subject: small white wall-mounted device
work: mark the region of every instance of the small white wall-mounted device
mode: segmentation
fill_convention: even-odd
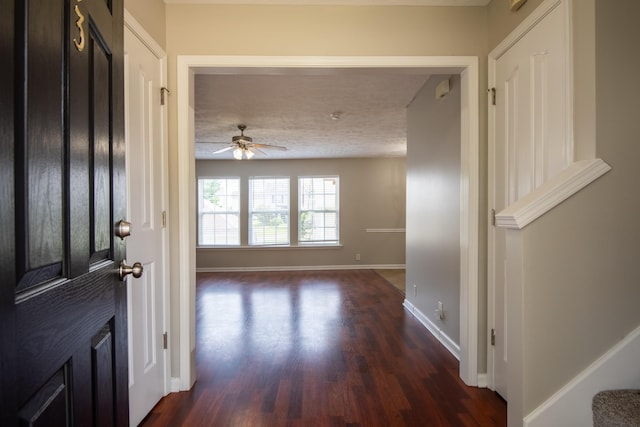
[[[446,79],[441,82],[436,86],[435,91],[435,98],[437,99],[441,99],[443,98],[449,93],[450,89],[450,83],[449,79]]]

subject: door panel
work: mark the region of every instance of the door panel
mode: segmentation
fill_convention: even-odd
[[[25,238],[18,242],[18,286],[23,289],[59,276],[62,269],[63,241],[62,236],[62,181],[63,173],[60,161],[63,155],[62,113],[59,108],[63,101],[63,86],[62,73],[40,73],[41,69],[52,70],[59,68],[64,58],[62,35],[64,31],[63,1],[39,1],[27,9],[27,3],[22,4],[19,12],[27,17],[20,39],[29,40],[25,55],[16,65],[27,76],[19,94],[19,106],[25,113],[17,129],[18,137],[25,139],[25,144],[16,148],[16,156],[27,169],[26,174],[17,176],[17,187],[25,190],[17,192],[16,211],[18,216],[33,219],[18,224],[18,235]],[[58,123],[55,128],[48,123]],[[47,54],[40,54],[44,49]]]
[[[94,404],[95,424],[98,426],[114,426],[114,421],[113,380],[113,362],[114,358],[113,349],[113,335],[111,329],[111,325],[107,324],[102,329],[92,340],[92,378],[94,385]]]
[[[110,61],[107,53],[96,39],[96,34],[92,30],[90,49],[92,56],[91,66],[92,70],[91,86],[93,90],[91,98],[92,102],[92,113],[91,122],[93,129],[91,142],[92,190],[91,217],[93,221],[92,228],[92,261],[104,258],[111,244],[112,233],[110,205],[110,136],[109,119],[110,115],[109,96],[110,87],[109,83]]]
[[[63,426],[68,425],[70,421],[67,417],[66,411],[70,404],[68,397],[69,380],[68,377],[69,367],[65,366],[54,374],[54,375],[29,401],[21,410],[19,414],[19,418],[22,423],[33,426]]]
[[[0,71],[15,89],[6,91],[3,80],[0,122],[2,172],[0,253],[1,371],[1,425],[126,425],[128,420],[126,309],[125,285],[117,277],[116,268],[124,257],[125,243],[113,237],[114,218],[123,218],[125,205],[123,131],[123,74],[122,1],[86,0],[75,1],[51,0],[1,1],[0,61],[12,70]],[[11,32],[4,32],[4,24],[10,24]]]
[[[566,168],[572,161],[572,146],[571,131],[567,117],[567,104],[569,90],[566,77],[568,64],[566,56],[563,7],[557,7],[542,20],[496,61],[496,77],[495,86],[497,90],[496,121],[496,138],[502,137],[506,156],[508,198],[505,207],[515,202]]]

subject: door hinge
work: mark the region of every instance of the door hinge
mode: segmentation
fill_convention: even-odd
[[[490,92],[490,93],[492,105],[496,106],[496,88],[491,88],[487,90]]]
[[[496,339],[495,329],[492,328],[491,331],[491,339],[490,337],[491,345],[494,346],[495,346],[495,337]]]
[[[163,349],[168,349],[168,333],[166,332],[164,333],[163,334]]]
[[[491,209],[491,223],[494,227],[496,224],[496,213],[495,209]]]
[[[161,105],[165,106],[165,93],[170,95],[170,91],[165,87],[161,87],[160,90],[160,101]]]
[[[162,214],[162,228],[166,228],[166,211],[163,211]]]

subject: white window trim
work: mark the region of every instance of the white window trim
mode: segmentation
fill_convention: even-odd
[[[290,246],[291,242],[291,176],[250,176],[247,180],[247,222],[248,238],[247,242],[249,247],[269,247]],[[284,179],[288,180],[287,215],[288,219],[287,226],[287,243],[251,243],[253,239],[252,214],[253,214],[252,203],[252,180],[265,180],[270,179],[268,180]],[[279,214],[284,212],[282,211],[263,211],[261,213],[277,213]]]
[[[299,246],[314,246],[337,245],[340,241],[340,175],[304,175],[302,176],[298,176],[298,204],[297,208],[298,226],[298,233],[297,237]],[[336,212],[336,239],[332,240],[301,240],[302,230],[302,224],[301,215],[303,211],[309,211],[302,209],[302,187],[300,183],[302,179],[328,179],[326,178],[335,179],[337,183],[336,188],[336,207],[335,211],[328,210],[318,211],[319,212]]]
[[[197,192],[196,196],[197,200],[197,241],[198,247],[237,247],[241,245],[242,231],[241,221],[242,221],[241,215],[242,193],[242,179],[238,176],[199,176],[197,179]],[[201,181],[206,180],[230,180],[234,179],[238,180],[240,191],[239,195],[240,199],[240,203],[238,211],[238,219],[240,226],[238,232],[238,244],[228,244],[224,245],[218,244],[212,244],[210,245],[201,243],[202,231],[202,217],[203,213],[201,210]],[[219,213],[233,213],[233,211],[227,211]]]

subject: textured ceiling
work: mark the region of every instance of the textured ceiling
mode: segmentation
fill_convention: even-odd
[[[195,125],[196,159],[232,159],[231,151],[218,154],[211,153],[229,145],[233,136],[239,134],[237,124],[246,124],[245,135],[252,137],[254,143],[278,145],[287,147],[288,151],[264,150],[266,155],[256,155],[256,159],[363,157],[397,157],[406,155],[406,107],[429,77],[425,69],[387,71],[365,69],[344,71],[335,70],[316,73],[261,75],[217,75],[201,74],[195,76]],[[331,113],[339,112],[339,120],[331,119]]]

